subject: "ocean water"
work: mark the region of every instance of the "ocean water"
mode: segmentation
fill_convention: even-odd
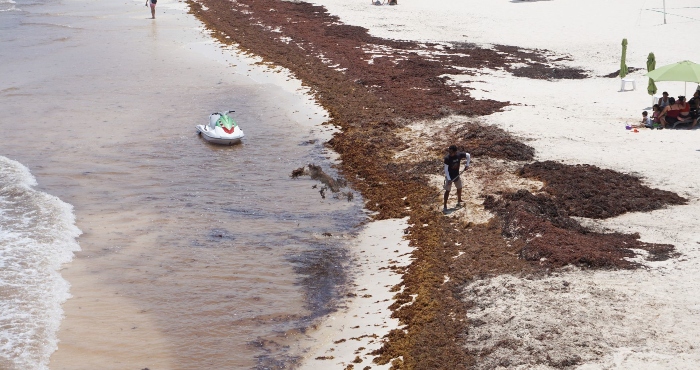
[[[11,0],[0,0],[0,11],[15,11],[17,10],[15,1]]]
[[[62,313],[61,305],[68,297],[68,284],[57,271],[63,263],[69,262],[79,247],[75,239],[81,233],[74,223],[73,208],[56,197],[34,189],[36,181],[27,168],[15,161],[0,156],[0,356],[0,369],[43,369],[50,355],[56,348],[55,336]]]
[[[213,369],[280,368],[294,361],[285,343],[303,332],[313,319],[330,312],[339,287],[346,283],[347,248],[358,225],[366,218],[358,195],[353,200],[320,193],[321,184],[307,178],[290,178],[293,169],[315,162],[336,177],[332,156],[322,144],[330,133],[322,124],[325,112],[311,103],[297,83],[214,46],[181,2],[160,0],[155,22],[141,0],[121,3],[71,0],[24,1],[0,2],[0,127],[4,132],[0,144],[0,200],[0,289],[0,369]],[[206,122],[209,112],[234,108],[234,117],[247,135],[242,145],[230,147],[211,146],[196,135],[194,125]]]

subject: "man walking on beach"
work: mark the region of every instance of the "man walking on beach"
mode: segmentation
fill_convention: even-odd
[[[150,7],[152,18],[153,19],[155,19],[155,9],[157,1],[158,0],[146,0],[146,6],[148,6],[150,2]]]
[[[466,171],[470,164],[471,157],[469,153],[463,152],[458,152],[456,145],[452,145],[448,148],[449,154],[444,157],[444,166],[445,174],[443,212],[447,212],[447,202],[453,181],[455,183],[457,190],[457,206],[458,208],[462,206],[461,196],[463,184],[460,177],[460,171],[459,173],[461,159],[465,159],[465,164],[464,171]]]

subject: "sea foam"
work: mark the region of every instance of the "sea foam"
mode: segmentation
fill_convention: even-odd
[[[0,156],[0,369],[48,369],[49,356],[57,347],[56,335],[63,313],[61,305],[69,296],[69,284],[60,275],[58,271],[64,263],[71,261],[74,252],[80,249],[76,239],[82,232],[76,227],[72,206],[49,194],[33,189],[37,182],[28,169],[18,162]]]

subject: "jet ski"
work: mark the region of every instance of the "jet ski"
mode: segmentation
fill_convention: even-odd
[[[206,125],[197,125],[196,128],[199,134],[207,141],[215,144],[228,145],[232,145],[240,143],[244,135],[242,130],[228,114],[235,111],[229,110],[231,111],[212,113],[209,117],[209,123]]]

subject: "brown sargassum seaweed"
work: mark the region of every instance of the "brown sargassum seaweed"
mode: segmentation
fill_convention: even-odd
[[[404,328],[392,331],[383,347],[374,353],[377,364],[391,363],[394,369],[464,369],[478,361],[462,344],[468,325],[467,309],[461,298],[463,285],[472,279],[506,273],[530,273],[572,264],[588,268],[633,268],[639,266],[623,258],[633,256],[631,248],[647,249],[656,260],[673,254],[673,246],[641,243],[637,235],[597,233],[586,229],[570,216],[603,218],[634,211],[646,211],[672,204],[683,204],[686,200],[672,193],[647,188],[635,177],[589,166],[573,166],[550,162],[527,163],[518,175],[538,179],[546,185],[537,195],[522,191],[506,194],[483,194],[485,206],[496,215],[488,224],[474,225],[466,220],[442,216],[437,207],[438,201],[425,173],[439,173],[445,144],[468,145],[473,156],[494,157],[526,163],[534,159],[534,150],[500,129],[472,123],[462,124],[424,153],[435,160],[396,161],[396,153],[410,147],[397,133],[408,121],[436,119],[454,114],[469,117],[489,115],[510,103],[473,99],[465,88],[450,83],[444,74],[475,74],[479,68],[501,68],[518,76],[541,79],[586,78],[585,71],[555,65],[562,59],[545,50],[531,50],[499,45],[489,48],[461,43],[442,45],[383,39],[369,35],[365,28],[341,24],[338,18],[329,14],[324,7],[298,2],[271,0],[189,0],[191,12],[204,22],[220,41],[262,57],[265,62],[285,67],[312,90],[316,100],[331,114],[329,122],[342,130],[327,144],[342,156],[341,173],[362,196],[376,219],[410,217],[406,236],[415,250],[413,263],[404,269],[402,289],[391,307]],[[582,177],[591,187],[581,189]]]

